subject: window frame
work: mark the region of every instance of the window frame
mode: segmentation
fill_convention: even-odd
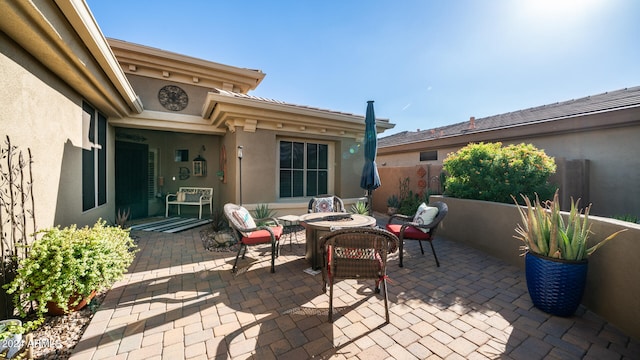
[[[438,161],[438,150],[429,150],[427,151],[420,151],[419,154],[419,162],[434,161]]]
[[[278,200],[294,200],[307,199],[311,196],[316,196],[314,195],[308,195],[307,191],[308,183],[308,174],[310,170],[307,166],[308,144],[323,145],[327,145],[327,193],[334,193],[334,169],[333,169],[335,162],[335,144],[331,141],[315,139],[289,138],[278,138],[276,142],[277,151],[276,158],[277,163],[276,172],[276,180],[275,184],[276,190],[276,196]],[[282,197],[281,194],[281,142],[291,142],[304,143],[303,165],[302,169],[303,175],[303,196],[298,196]]]
[[[108,195],[107,176],[108,161],[107,157],[108,151],[107,145],[108,131],[107,117],[87,102],[83,100],[82,107],[82,127],[83,135],[82,158],[82,166],[81,170],[82,178],[82,187],[81,191],[82,203],[82,211],[85,212],[98,208],[107,204]]]

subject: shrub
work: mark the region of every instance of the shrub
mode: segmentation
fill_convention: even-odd
[[[133,261],[136,247],[129,235],[129,231],[118,227],[107,226],[104,220],[98,220],[93,227],[78,228],[74,225],[61,229],[57,227],[40,231],[43,237],[29,246],[28,256],[20,262],[16,278],[9,284],[5,285],[8,294],[16,292],[14,301],[22,316],[26,316],[26,309],[31,300],[38,304],[38,313],[43,314],[46,310],[46,304],[50,301],[67,311],[69,299],[76,295],[82,295],[70,306],[75,306],[80,300],[95,291],[100,291],[109,287],[116,281],[120,279]]]
[[[556,167],[554,159],[530,144],[510,145],[503,147],[501,142],[495,143],[471,143],[455,153],[449,154],[443,164],[447,174],[445,187],[446,195],[459,198],[473,199],[505,203],[511,203],[511,196],[522,194],[530,198],[538,197],[545,200],[550,199],[556,188],[548,182],[549,175],[555,173]]]
[[[418,193],[414,193],[410,189],[407,197],[401,202],[396,213],[410,216],[415,215],[419,206],[423,203],[428,204],[429,195],[429,191],[424,191],[422,194]]]

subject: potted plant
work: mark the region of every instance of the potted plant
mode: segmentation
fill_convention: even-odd
[[[24,327],[22,325],[22,320],[17,319],[0,320],[0,354],[1,354],[8,349],[6,356],[7,359],[11,359],[22,349],[23,345],[22,337],[25,331]]]
[[[14,302],[21,315],[25,316],[29,304],[35,302],[37,311],[41,316],[48,310],[47,305],[56,305],[65,313],[96,292],[106,289],[123,276],[134,259],[135,247],[128,230],[115,226],[107,226],[105,221],[100,219],[91,227],[77,228],[75,224],[61,229],[57,227],[47,229],[37,232],[42,237],[28,246],[28,256],[20,262],[15,279],[5,286],[8,294],[15,293]]]
[[[575,201],[571,200],[571,208],[566,220],[560,212],[559,196],[557,189],[552,200],[542,203],[537,196],[533,205],[527,196],[521,195],[525,203],[525,207],[517,207],[523,223],[517,225],[515,238],[521,240],[525,245],[521,247],[525,252],[525,266],[527,285],[533,304],[538,308],[548,313],[559,316],[572,316],[580,303],[585,288],[588,263],[588,257],[607,242],[626,229],[615,232],[592,246],[587,248],[587,241],[592,233],[589,218],[590,204],[584,211],[578,210],[579,200]],[[516,197],[511,196],[517,205]]]
[[[387,200],[388,211],[386,212],[390,215],[392,215],[396,213],[399,206],[400,206],[400,202],[398,196],[394,194],[390,196],[389,196]]]

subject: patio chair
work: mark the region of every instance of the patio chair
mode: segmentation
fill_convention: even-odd
[[[235,272],[239,256],[245,257],[247,246],[252,245],[271,243],[271,273],[275,273],[275,258],[278,256],[279,240],[283,232],[283,226],[281,226],[276,218],[260,219],[254,219],[246,208],[232,203],[228,203],[224,205],[224,215],[228,220],[233,230],[233,234],[240,246],[231,272]],[[266,221],[273,222],[275,226],[266,226],[268,225],[257,226],[255,221]]]
[[[396,235],[399,239],[399,266],[403,268],[403,250],[404,240],[418,240],[422,254],[424,255],[422,241],[428,241],[431,247],[437,266],[440,267],[439,262],[432,242],[434,238],[437,227],[447,214],[448,208],[447,204],[443,202],[436,202],[428,206],[424,203],[419,206],[417,213],[413,216],[408,216],[400,214],[392,215],[386,225],[386,229]]]
[[[321,238],[324,255],[323,280],[323,290],[326,294],[327,282],[329,286],[329,309],[328,320],[333,323],[333,289],[335,281],[339,279],[355,279],[359,280],[370,279],[375,280],[375,293],[380,293],[382,286],[384,299],[386,323],[389,323],[389,317],[386,275],[387,261],[387,256],[397,250],[399,241],[395,235],[383,229],[367,227],[336,230]]]
[[[319,195],[311,199],[308,204],[308,213],[327,212],[346,212],[343,201],[339,197],[332,195]]]

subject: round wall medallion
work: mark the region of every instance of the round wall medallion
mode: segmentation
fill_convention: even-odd
[[[180,111],[186,108],[188,104],[188,96],[184,90],[177,86],[173,85],[166,85],[160,89],[158,95],[158,99],[161,105],[165,108],[172,111]]]

